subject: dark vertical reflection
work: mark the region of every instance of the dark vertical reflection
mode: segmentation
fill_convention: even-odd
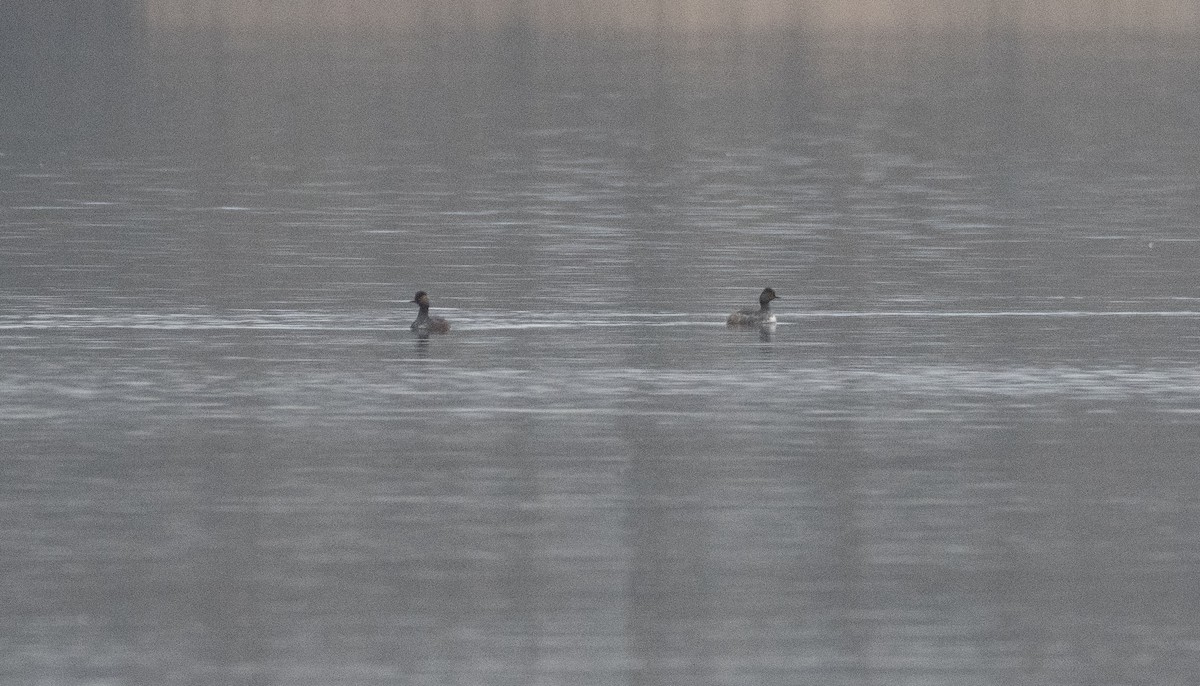
[[[828,556],[815,555],[810,568],[819,569],[811,580],[822,589],[815,601],[821,620],[828,622],[830,633],[828,640],[837,659],[854,678],[871,674],[872,627],[866,619],[877,605],[878,586],[871,577],[866,558],[871,528],[866,524],[871,487],[867,478],[872,461],[865,444],[871,439],[864,435],[854,417],[871,410],[860,405],[861,395],[856,383],[848,382],[822,397],[824,403],[837,409],[837,414],[845,418],[823,423],[818,430],[819,444],[807,472],[809,488],[815,493],[824,515],[812,525],[827,530],[830,541]]]
[[[552,594],[555,580],[547,562],[556,551],[539,533],[548,530],[536,507],[540,494],[538,462],[539,456],[534,448],[532,438],[540,434],[538,423],[531,418],[515,416],[509,429],[510,435],[502,453],[510,459],[507,470],[511,475],[502,494],[510,513],[504,519],[510,533],[501,542],[502,585],[499,590],[507,607],[502,624],[515,635],[510,648],[506,651],[517,672],[531,675],[535,674],[542,657],[542,645],[552,645],[553,637],[544,625],[549,608],[556,606],[559,599]]]
[[[202,135],[197,141],[199,150],[206,151],[212,170],[220,175],[221,171],[230,169],[243,151],[236,136],[238,103],[235,94],[238,88],[238,80],[234,71],[234,58],[229,28],[220,9],[220,1],[212,4],[212,19],[209,23],[202,43],[205,72],[202,82],[206,86],[203,90],[206,109]]]
[[[787,133],[805,133],[811,128],[811,116],[829,106],[820,72],[821,68],[815,44],[821,37],[814,29],[803,24],[795,24],[782,29],[780,57],[776,65],[778,72],[766,90],[767,98],[775,98],[778,117],[782,130]]]
[[[536,108],[539,73],[539,61],[541,37],[525,3],[521,0],[513,0],[505,12],[497,35],[496,56],[499,69],[497,73],[498,82],[504,86],[503,90],[494,90],[493,95],[500,97],[500,120],[516,131],[526,132],[539,126],[540,114]]]
[[[682,459],[705,460],[703,455],[682,453],[664,443],[669,439],[654,424],[654,419],[629,418],[625,427],[631,451],[628,481],[631,496],[625,526],[629,536],[628,605],[628,645],[637,665],[630,678],[632,684],[651,686],[683,678],[693,683],[710,683],[711,633],[713,590],[710,580],[715,560],[707,511],[699,505],[706,500],[709,479],[702,464],[680,472],[677,462]]]
[[[188,454],[206,456],[201,466],[202,514],[196,524],[201,529],[208,544],[195,552],[193,586],[181,590],[191,601],[192,616],[203,626],[205,639],[193,649],[205,663],[223,668],[236,665],[248,685],[269,682],[262,668],[264,658],[269,655],[273,634],[277,628],[268,626],[263,620],[268,611],[270,585],[264,573],[265,514],[261,511],[269,502],[268,475],[274,468],[261,458],[269,452],[261,430],[252,425],[257,408],[253,398],[244,398],[238,403],[249,420],[243,429],[231,436],[223,428],[211,425],[202,431],[201,444],[188,447]]]

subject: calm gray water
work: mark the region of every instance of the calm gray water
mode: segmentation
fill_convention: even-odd
[[[1188,684],[1200,679],[1200,310],[1195,55],[1169,42],[878,43],[861,48],[791,39],[717,50],[640,44],[478,48],[461,58],[444,44],[241,48],[159,43],[121,85],[133,103],[88,100],[103,126],[33,97],[5,135],[0,167],[0,627],[0,681],[45,684],[882,684]],[[750,304],[765,284],[780,292],[774,331],[726,330],[725,313]],[[417,288],[455,325],[450,335],[419,341],[407,329]]]

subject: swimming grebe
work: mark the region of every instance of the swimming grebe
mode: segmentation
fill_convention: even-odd
[[[778,297],[772,288],[764,288],[759,297],[760,309],[743,309],[730,314],[727,320],[727,326],[758,326],[776,323],[776,317],[770,310],[769,303]]]
[[[429,315],[430,304],[428,294],[424,291],[418,291],[411,302],[418,304],[419,310],[416,320],[411,324],[410,329],[418,333],[447,333],[451,329],[450,324],[446,319]]]

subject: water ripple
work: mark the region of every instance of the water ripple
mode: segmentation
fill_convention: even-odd
[[[68,330],[102,328],[124,329],[194,330],[244,329],[314,331],[373,331],[406,328],[412,313],[391,311],[343,312],[285,310],[234,310],[217,313],[193,312],[121,311],[110,308],[66,312],[0,314],[0,330]],[[644,313],[609,311],[476,311],[442,308],[441,313],[451,318],[459,330],[554,329],[637,327],[723,326],[723,312],[664,312]],[[827,310],[776,312],[780,324],[818,319],[980,319],[1032,318],[1055,319],[1128,318],[1164,319],[1200,318],[1199,310],[1024,310],[956,311],[916,309],[912,310]]]

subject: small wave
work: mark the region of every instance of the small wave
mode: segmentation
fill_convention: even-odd
[[[940,311],[918,310],[883,311],[843,311],[832,310],[778,315],[780,320],[807,318],[999,318],[1029,317],[1034,318],[1088,318],[1111,317],[1143,317],[1152,318],[1175,317],[1200,317],[1200,311],[1190,310],[1055,310],[1051,311],[1031,310],[967,311]]]
[[[384,331],[406,329],[410,321],[409,314],[392,311],[363,311],[346,313],[308,310],[239,310],[220,312],[153,312],[89,310],[70,312],[34,312],[0,315],[0,330],[150,329],[161,330],[222,330],[231,329],[321,331]],[[473,312],[443,308],[442,312],[452,321],[457,331],[559,330],[634,327],[645,328],[724,327],[724,316],[719,313],[698,313],[546,312]],[[965,319],[1020,318],[1072,319],[1085,318],[1200,318],[1200,310],[1117,311],[1058,310],[1052,311],[1017,310],[975,311],[885,310],[871,311],[830,310],[778,314],[780,326],[815,319]]]
[[[365,330],[393,328],[382,322],[373,323],[364,318],[313,312],[270,312],[211,314],[184,313],[95,312],[91,313],[61,313],[0,316],[0,330],[39,329],[60,329],[64,330],[87,329],[213,330],[232,329],[290,330]]]

